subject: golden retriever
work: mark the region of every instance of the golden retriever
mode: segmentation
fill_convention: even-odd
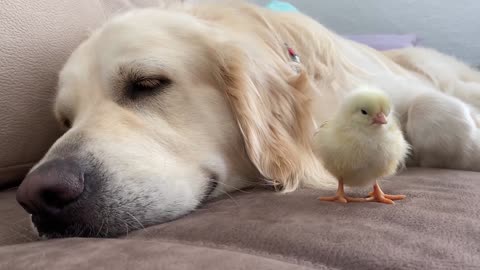
[[[303,186],[322,188],[332,184],[332,179],[312,153],[311,138],[317,126],[330,117],[345,94],[360,84],[370,84],[382,88],[392,99],[406,136],[413,146],[414,153],[409,162],[413,165],[480,171],[480,142],[477,110],[480,106],[480,73],[451,58],[428,49],[413,48],[383,53],[340,37],[303,14],[274,12],[245,3],[213,4],[198,4],[134,10],[113,18],[94,33],[75,50],[61,72],[55,110],[58,119],[68,129],[25,179],[18,192],[18,200],[32,215],[33,222],[41,235],[48,237],[79,236],[115,236],[133,229],[172,220],[190,212],[207,199],[264,180],[287,193]],[[292,60],[287,47],[294,49],[300,57],[300,63]]]

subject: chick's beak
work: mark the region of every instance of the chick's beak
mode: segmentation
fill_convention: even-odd
[[[380,125],[387,124],[387,120],[385,114],[383,112],[379,112],[381,113],[376,114],[373,118],[372,124],[376,124]]]

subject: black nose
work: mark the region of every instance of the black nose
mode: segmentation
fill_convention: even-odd
[[[43,164],[28,174],[19,187],[17,193],[17,200],[22,207],[28,212],[32,214],[49,215],[54,215],[59,213],[64,207],[73,202],[84,192],[84,174],[80,166],[72,160],[66,159],[56,159]]]

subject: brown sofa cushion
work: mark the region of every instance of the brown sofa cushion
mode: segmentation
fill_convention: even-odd
[[[55,90],[58,72],[69,55],[73,50],[90,32],[101,24],[112,14],[134,7],[150,6],[163,2],[156,0],[36,0],[1,0],[0,5],[0,159],[0,188],[17,183],[35,162],[37,162],[54,141],[60,134],[58,127],[54,120],[51,105]]]
[[[273,258],[264,257],[233,250],[222,249],[199,245],[169,242],[165,241],[161,242],[134,239],[118,240],[112,239],[100,240],[71,239],[67,240],[52,241],[48,243],[38,243],[12,248],[4,253],[4,257],[18,256],[18,253],[27,250],[30,259],[7,260],[0,263],[0,269],[133,269],[190,269],[194,270],[203,269],[266,269],[279,270],[314,269]],[[32,259],[41,257],[45,259]]]
[[[34,234],[30,224],[30,219],[26,212],[22,208],[15,200],[15,189],[0,192],[0,246],[5,245],[9,245],[27,242],[31,242],[36,240],[36,236]]]
[[[235,194],[232,198],[223,198],[209,203],[190,215],[178,220],[134,232],[120,240],[70,239],[49,241],[0,247],[0,269],[87,269],[91,267],[121,269],[297,269],[293,266],[321,269],[480,269],[480,173],[429,169],[411,169],[382,185],[389,192],[404,193],[409,197],[393,206],[374,203],[345,205],[318,201],[316,197],[330,193],[311,190],[302,190],[288,195],[284,195],[263,190],[249,190]],[[6,231],[0,228],[0,234],[12,234],[12,230]],[[13,223],[17,221],[26,214],[18,214]]]

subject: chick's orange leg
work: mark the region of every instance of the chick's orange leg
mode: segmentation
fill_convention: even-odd
[[[394,204],[394,200],[401,200],[405,198],[407,196],[403,195],[395,195],[385,194],[381,189],[377,182],[376,182],[373,188],[374,189],[373,191],[369,193],[369,197],[366,198],[366,201],[374,201],[382,203],[390,204]]]
[[[366,199],[364,198],[354,198],[346,196],[344,190],[343,180],[339,178],[337,191],[335,196],[327,197],[320,197],[319,200],[324,201],[331,201],[344,203],[351,202],[357,202],[366,201]]]

